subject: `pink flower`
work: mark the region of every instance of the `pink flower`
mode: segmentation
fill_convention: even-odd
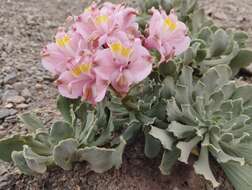
[[[77,17],[74,26],[77,32],[81,34],[83,38],[89,41],[94,41],[98,40],[99,47],[106,43],[108,38],[112,36],[119,31],[126,33],[131,38],[139,36],[140,32],[138,30],[138,25],[135,19],[137,13],[135,9],[131,8],[127,8],[121,5],[116,5],[109,3],[105,3],[101,9],[98,9],[95,3],[86,9],[85,9],[84,13]]]
[[[66,71],[60,75],[59,79],[57,81],[58,88],[61,95],[68,98],[75,99],[80,97],[84,100],[94,105],[98,102],[102,101],[104,99],[109,83],[97,77],[90,67],[91,67],[91,64],[87,63],[89,64],[82,64],[77,66],[71,71]]]
[[[133,43],[127,42],[122,43],[121,41],[115,41],[109,45],[109,49],[100,50],[97,52],[95,61],[97,65],[94,69],[97,75],[101,77],[103,80],[110,81],[113,88],[122,95],[128,92],[131,85],[138,83],[143,80],[151,73],[152,69],[152,58],[149,54],[148,50],[142,46],[140,39],[136,39]]]
[[[83,50],[86,46],[86,42],[82,39],[81,35],[75,32],[71,31],[67,33],[63,31],[59,31],[56,36],[56,41],[57,42],[48,44],[42,51],[41,53],[42,57],[42,65],[48,70],[54,74],[58,75],[70,68],[74,65],[76,61],[78,62],[79,57],[83,54]]]
[[[146,48],[142,46],[138,29],[138,25],[135,18],[137,13],[135,9],[109,3],[105,3],[100,9],[94,4],[85,10],[84,13],[74,19],[74,23],[70,26],[70,30],[66,33],[64,29],[59,30],[56,36],[56,42],[48,45],[42,50],[42,63],[45,68],[54,74],[60,76],[56,82],[59,91],[62,96],[74,99],[80,98],[94,105],[104,99],[107,89],[110,85],[118,92],[122,95],[128,92],[130,87],[134,84],[138,83],[146,78],[152,72],[152,58]],[[69,17],[68,21],[72,20]]]
[[[186,25],[178,20],[173,10],[171,11],[169,16],[164,12],[166,11],[161,11],[161,12],[153,8],[152,11],[153,11],[153,15],[150,21],[149,26],[149,35],[145,42],[146,47],[151,48],[157,49],[160,52],[161,56],[161,61],[163,61],[170,58],[175,55],[178,55],[184,52],[189,47],[190,43],[190,39],[187,35],[187,29]]]

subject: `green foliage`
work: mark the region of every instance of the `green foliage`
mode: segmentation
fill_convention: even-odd
[[[226,65],[219,65],[209,69],[200,79],[193,79],[193,68],[186,66],[182,69],[182,72],[176,81],[175,80],[165,84],[171,86],[165,88],[173,91],[171,96],[167,96],[167,117],[170,123],[167,129],[158,129],[159,134],[148,133],[160,140],[165,151],[170,151],[170,147],[167,147],[163,142],[167,141],[170,142],[171,137],[170,132],[177,140],[176,147],[180,152],[178,159],[182,162],[187,163],[190,155],[194,148],[200,148],[199,160],[195,162],[194,167],[196,173],[203,175],[206,179],[211,181],[214,187],[217,187],[219,184],[215,179],[211,171],[209,163],[209,152],[224,169],[231,181],[237,189],[249,189],[252,185],[249,179],[250,175],[252,147],[251,129],[252,103],[251,99],[252,89],[252,85],[240,85],[235,81],[230,81],[232,74],[231,69]],[[166,166],[171,158],[164,154],[161,166]],[[166,171],[166,168],[161,167],[161,171]],[[238,169],[232,169],[233,166]],[[239,183],[235,183],[238,179]]]
[[[28,130],[32,132],[36,130],[36,129],[43,128],[43,124],[34,114],[26,113],[20,116],[20,120],[25,124],[28,129]]]
[[[15,164],[20,170],[22,172],[28,175],[33,175],[43,173],[52,165],[56,165],[66,170],[71,170],[73,162],[82,161],[87,161],[95,172],[103,172],[114,167],[118,168],[121,164],[122,156],[126,142],[123,138],[114,136],[115,130],[111,111],[103,104],[98,105],[96,110],[95,110],[85,103],[80,102],[67,99],[63,97],[59,97],[57,104],[65,121],[58,121],[53,124],[50,129],[44,127],[38,119],[31,114],[26,114],[19,117],[28,125],[31,133],[27,135],[17,135],[0,140],[0,148],[2,152],[0,159],[9,162],[13,160]],[[127,140],[130,140],[134,133],[135,128],[132,132],[127,132],[125,136]],[[118,143],[109,145],[110,141],[117,138],[118,138]],[[105,145],[109,148],[100,148],[99,146]]]

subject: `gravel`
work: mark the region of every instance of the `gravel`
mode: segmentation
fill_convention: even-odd
[[[4,119],[9,116],[16,114],[18,112],[14,109],[8,109],[2,108],[4,109],[0,109],[0,120]]]

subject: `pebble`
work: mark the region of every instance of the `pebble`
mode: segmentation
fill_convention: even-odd
[[[12,103],[19,104],[24,102],[25,100],[25,98],[21,96],[13,96],[8,98],[7,99],[7,103]]]
[[[20,92],[21,91],[25,89],[26,88],[26,84],[22,82],[17,82],[13,84],[13,88],[18,91]]]
[[[15,72],[13,72],[9,74],[8,73],[6,77],[4,77],[4,83],[7,84],[12,84],[16,82],[17,78],[17,76]]]
[[[5,102],[6,102],[9,97],[16,96],[18,95],[18,92],[15,90],[8,90],[4,91],[4,92],[2,96],[2,101]]]
[[[21,95],[26,98],[30,98],[31,97],[31,93],[26,87],[23,91],[22,89]]]
[[[6,123],[12,123],[13,124],[17,122],[17,118],[16,115],[12,115],[5,118],[5,120]],[[9,125],[5,126],[8,127],[8,126]]]
[[[10,109],[2,108],[4,109],[0,109],[0,119],[3,119],[9,116],[16,114],[18,112],[14,109]]]
[[[43,89],[43,85],[37,83],[35,86],[36,89],[38,90]]]
[[[11,103],[9,103],[5,105],[5,108],[9,108],[7,109],[12,108],[15,106]]]
[[[16,108],[21,109],[25,109],[29,107],[29,105],[27,104],[22,103],[22,104],[17,105]]]

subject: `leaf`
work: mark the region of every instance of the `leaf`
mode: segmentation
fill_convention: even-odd
[[[29,168],[23,155],[23,151],[13,151],[11,156],[14,163],[19,169],[21,172],[27,175],[34,175],[35,173]]]
[[[72,127],[70,127],[69,123],[63,122],[64,121],[59,121],[55,123],[54,123],[51,129],[50,134],[51,141],[55,144],[58,144],[60,141],[65,139],[74,137],[74,132]]]
[[[172,148],[174,140],[168,132],[167,130],[160,129],[156,127],[154,127],[152,126],[150,131],[149,132],[150,135],[155,138],[159,140],[163,146],[164,149],[168,150],[172,150]]]
[[[53,151],[53,155],[55,163],[59,166],[65,170],[70,170],[72,167],[72,162],[75,161],[76,157],[76,153],[78,145],[78,142],[74,139],[65,139],[67,140],[63,140],[56,146],[55,147]]]
[[[79,104],[78,105],[74,111],[76,115],[77,118],[81,120],[82,124],[84,125],[86,120],[87,112],[89,109],[90,107],[86,102],[82,102]]]
[[[209,28],[211,27],[206,26],[208,27],[204,27],[201,29],[200,30],[198,34],[198,38],[207,42],[209,42],[211,39],[213,35],[213,33],[211,29]]]
[[[161,144],[159,140],[151,136],[150,134],[146,133],[145,136],[145,142],[144,151],[145,155],[149,158],[155,158],[159,153],[161,149]]]
[[[27,141],[31,141],[32,137],[33,136],[28,135],[28,136],[15,135],[13,136],[8,138],[2,139],[0,139],[0,151],[1,149],[0,159],[4,161],[9,162],[11,161],[11,155],[13,151],[21,151],[23,149],[23,145],[25,145]]]
[[[181,153],[179,159],[179,161],[183,162],[187,164],[188,163],[188,159],[193,148],[200,142],[201,138],[196,136],[197,137],[195,137],[191,140],[187,142],[178,142],[177,146],[176,146],[179,150],[180,148]]]
[[[252,96],[252,85],[245,85],[237,87],[232,96],[231,99],[235,100],[236,99],[242,98],[243,102],[243,104],[245,104],[249,102],[251,100]]]
[[[87,161],[90,165],[92,170],[98,173],[102,173],[114,167],[118,168],[117,169],[121,166],[122,162],[122,156],[126,143],[122,138],[122,140],[119,146],[115,148],[111,149],[102,148],[96,147],[87,147],[83,149],[78,150],[77,154],[78,156],[78,160],[81,161]]]
[[[239,72],[240,68],[244,68],[248,66],[252,63],[252,49],[241,49],[236,57],[232,59],[231,64],[230,62],[230,67],[231,67],[233,72],[233,76],[237,74]]]
[[[194,126],[184,125],[178,122],[175,121],[171,122],[171,123],[168,128],[168,131],[174,134],[174,136],[180,139],[186,138],[186,137],[194,132],[195,132]]]
[[[183,63],[186,65],[188,65],[192,63],[193,62],[194,54],[192,48],[193,47],[190,47],[184,52],[183,57]]]
[[[161,90],[161,96],[166,99],[170,98],[175,95],[175,82],[173,77],[167,76],[163,81],[163,86]]]
[[[140,122],[136,120],[135,121],[131,121],[128,125],[128,126],[125,131],[124,131],[122,135],[123,139],[125,139],[126,143],[127,142],[131,140],[135,137],[136,137],[137,134],[140,130],[142,126]]]
[[[44,128],[43,124],[34,114],[28,113],[24,113],[26,114],[23,114],[19,116],[20,120],[24,123],[30,132],[32,132],[36,131],[36,129]]]
[[[93,142],[94,140],[94,138],[96,134],[97,127],[98,127],[96,123],[97,121],[97,119],[95,113],[92,111],[88,111],[87,115],[87,119],[85,127],[83,129],[80,134],[79,139],[80,144],[84,145],[88,145],[88,144]]]
[[[199,160],[195,162],[194,167],[196,173],[204,176],[204,178],[212,182],[214,188],[218,187],[220,184],[218,183],[213,175],[209,165],[208,151],[207,147],[201,147],[201,150]]]
[[[38,173],[42,174],[46,172],[47,168],[47,163],[52,159],[49,157],[45,156],[41,156],[33,152],[31,148],[26,145],[24,145],[23,153],[23,157],[24,157],[28,167],[33,171],[37,173]]]
[[[179,157],[180,151],[176,148],[175,148],[170,151],[171,150],[166,150],[164,151],[161,163],[159,167],[160,170],[163,175],[169,175],[171,174],[171,170],[174,164],[175,164]]]
[[[74,100],[66,98],[62,96],[58,96],[57,103],[57,108],[61,113],[63,117],[65,120],[66,121],[70,123],[68,124],[72,124],[73,120],[72,115],[73,104],[77,103],[78,101],[79,100]]]
[[[229,41],[228,41],[229,39],[227,33],[222,29],[220,29],[216,31],[213,37],[213,41],[211,45],[209,51],[211,52],[209,52],[211,57],[215,57],[221,55],[226,49],[228,45]]]
[[[108,123],[106,120],[104,124],[104,125],[108,125],[102,127],[103,131],[102,130],[101,134],[95,142],[90,144],[90,146],[101,146],[108,142],[108,141],[112,139],[114,130],[115,129],[113,121],[112,114],[113,113],[109,112],[109,118]]]
[[[243,166],[240,166],[240,164],[233,162],[227,162],[229,163],[221,164],[221,165],[226,175],[235,188],[237,190],[251,190],[252,188],[252,166],[247,165]]]
[[[164,63],[160,64],[159,71],[161,75],[165,77],[167,76],[171,76],[173,77],[177,75],[177,70],[176,70],[177,68],[176,63],[173,61],[171,60],[166,63]]]

